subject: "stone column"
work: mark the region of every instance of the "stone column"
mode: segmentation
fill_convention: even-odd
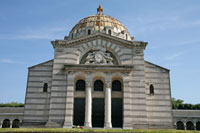
[[[112,128],[111,119],[111,81],[106,81],[105,97],[105,120],[104,127],[107,128]]]
[[[12,128],[13,120],[10,120],[10,128]]]
[[[184,130],[188,130],[186,128],[186,122],[184,122]]]
[[[194,123],[194,130],[196,130],[196,122],[192,122]]]
[[[92,115],[92,82],[86,82],[86,99],[85,114],[85,121],[84,126],[87,128],[91,128],[92,126],[92,119],[91,121]]]

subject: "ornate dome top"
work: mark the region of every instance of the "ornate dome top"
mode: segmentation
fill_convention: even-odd
[[[124,25],[118,20],[110,16],[105,15],[103,14],[103,10],[99,4],[99,8],[97,8],[97,14],[95,15],[89,16],[81,20],[74,26],[70,32],[69,37],[65,39],[67,39],[70,40],[84,36],[99,32],[111,35],[111,36],[115,36],[126,40],[132,40],[128,31]]]

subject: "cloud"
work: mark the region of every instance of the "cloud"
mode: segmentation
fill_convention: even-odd
[[[168,68],[177,67],[177,66],[181,66],[183,64],[177,63],[172,63],[164,65],[165,66]]]
[[[0,37],[1,40],[5,39],[14,40],[14,39],[19,40],[36,39],[51,39],[64,38],[65,35],[64,35],[66,32],[66,28],[62,27],[54,27],[56,28],[51,28],[35,29],[26,29],[18,31],[12,33],[2,34],[1,32]]]
[[[166,59],[169,60],[174,60],[179,57],[185,54],[183,53],[185,52],[177,52],[179,53],[175,53],[167,56]]]
[[[25,64],[25,63],[20,61],[16,61],[11,59],[3,58],[5,59],[0,59],[0,63],[11,64]]]
[[[199,45],[200,44],[200,40],[190,40],[188,41],[178,42],[173,45],[176,46],[180,46],[187,45],[191,45],[194,44],[192,45],[198,44]]]
[[[185,11],[185,13],[181,12],[180,13],[168,14],[164,12],[160,13],[153,13],[145,15],[138,15],[134,17],[126,16],[122,16],[122,22],[126,25],[130,32],[141,34],[148,32],[154,32],[166,30],[175,29],[179,29],[195,27],[200,26],[200,19],[198,18],[196,18],[190,19],[189,15],[188,15],[190,11]]]

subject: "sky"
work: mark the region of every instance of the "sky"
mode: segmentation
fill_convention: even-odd
[[[99,4],[101,4],[105,14],[114,17],[123,23],[135,40],[149,42],[145,50],[145,60],[161,66],[170,69],[171,92],[173,97],[177,99],[182,99],[186,103],[190,103],[195,104],[200,103],[200,46],[200,0],[124,0],[42,0],[0,0],[0,103],[12,102],[12,101],[24,103],[27,79],[28,71],[28,67],[53,59],[54,50],[50,42],[57,39],[64,39],[64,36],[68,36],[69,32],[78,21],[90,15],[94,15]]]

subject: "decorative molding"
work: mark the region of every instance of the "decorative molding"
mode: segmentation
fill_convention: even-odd
[[[107,41],[107,40],[111,42],[115,42],[116,44],[123,45],[130,48],[133,46],[140,46],[144,48],[146,47],[147,43],[148,42],[138,41],[130,41],[126,40],[116,37],[112,36],[102,33],[95,33],[97,34],[93,34],[89,36],[86,36],[71,40],[70,41],[66,40],[59,40],[51,41],[52,44],[54,48],[59,47],[71,47],[75,45],[80,45],[78,44],[83,43],[97,39],[103,39]]]
[[[111,81],[107,81],[105,82],[106,88],[111,88],[112,82]]]
[[[93,47],[92,52],[89,52],[86,58],[85,64],[113,64],[113,59],[110,54],[111,53],[106,52],[106,48],[100,47],[96,47],[98,48],[94,48]]]

